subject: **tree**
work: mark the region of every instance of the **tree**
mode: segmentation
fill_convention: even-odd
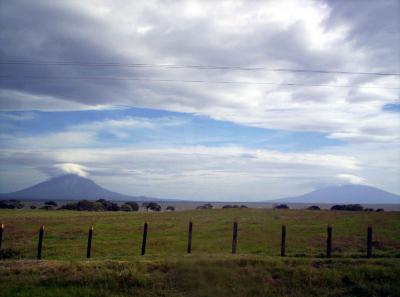
[[[130,205],[132,209],[132,211],[138,211],[139,209],[139,205],[135,202],[131,201],[133,202],[127,202],[124,204]]]
[[[363,207],[359,204],[350,204],[346,205],[335,205],[331,207],[331,210],[337,210],[354,211],[362,211],[363,209]]]
[[[11,200],[1,200],[0,203],[0,210],[1,208],[10,209],[16,209],[14,208],[20,209],[24,207],[24,203],[23,205],[20,201],[13,199],[9,199]]]
[[[123,211],[133,211],[132,206],[126,203],[125,202],[122,206],[121,204],[120,210]]]
[[[57,203],[54,201],[47,201],[43,204],[47,205],[57,207]]]
[[[310,206],[306,209],[311,210],[320,210],[320,207],[319,206],[313,205],[314,206]]]
[[[161,211],[162,208],[161,207],[158,203],[154,202],[148,202],[150,203],[145,203],[141,204],[146,208],[147,212],[149,209],[153,211]]]
[[[278,209],[289,209],[289,206],[285,204],[280,204],[278,205],[277,205],[273,208]]]
[[[119,211],[120,209],[118,205],[119,204],[114,203],[110,201],[108,201],[104,199],[100,199],[95,202],[97,202],[102,204],[104,208],[104,210],[109,211]]]
[[[195,209],[212,209],[213,207],[213,205],[209,203],[205,203],[207,204],[204,204],[200,206],[199,206]]]

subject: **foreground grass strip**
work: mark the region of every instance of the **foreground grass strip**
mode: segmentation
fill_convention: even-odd
[[[400,259],[307,259],[251,256],[230,256],[203,257],[186,256],[166,259],[148,258],[129,262],[125,261],[42,261],[11,260],[0,262],[0,296],[160,296],[241,296],[393,296],[400,296],[400,284],[397,280],[400,270]]]

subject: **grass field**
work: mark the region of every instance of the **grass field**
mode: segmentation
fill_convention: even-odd
[[[347,212],[257,209],[219,209],[164,213],[93,212],[21,210],[0,210],[0,222],[6,225],[3,241],[3,248],[15,251],[14,259],[0,261],[0,296],[211,296],[400,296],[400,286],[397,281],[400,270],[400,212]],[[35,261],[38,229],[41,224],[45,224],[45,235],[43,249],[43,261]],[[327,224],[333,225],[333,259],[325,259],[326,229]],[[231,255],[232,224],[235,218],[239,223],[238,255]],[[366,233],[369,223],[373,226],[373,259],[366,259]],[[149,226],[147,252],[145,256],[140,256],[143,222],[148,220]],[[287,257],[280,258],[280,240],[282,223],[287,225]],[[85,260],[88,228],[94,225],[94,231],[92,259]],[[193,251],[191,255],[186,255],[187,229],[190,218],[193,222]]]

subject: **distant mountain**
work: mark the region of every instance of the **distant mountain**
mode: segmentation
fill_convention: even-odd
[[[138,201],[153,200],[160,200],[155,198],[129,196],[110,191],[101,187],[89,179],[73,174],[65,174],[67,175],[58,176],[28,188],[15,192],[4,194],[0,194],[0,198],[5,199],[37,200],[82,200],[80,199],[96,200],[101,198],[111,200],[134,200]]]
[[[319,189],[300,196],[284,198],[275,200],[273,202],[302,203],[318,203],[341,204],[400,204],[400,196],[371,186],[361,185],[343,185],[339,186],[335,186]]]

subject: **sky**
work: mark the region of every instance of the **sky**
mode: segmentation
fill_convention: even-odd
[[[259,201],[303,194],[321,187],[344,184],[365,184],[400,194],[400,102],[399,98],[400,48],[400,1],[319,1],[303,0],[284,1],[43,1],[3,0],[0,4],[0,192],[15,191],[61,174],[72,173],[91,178],[101,186],[128,195],[200,200],[236,201]]]

